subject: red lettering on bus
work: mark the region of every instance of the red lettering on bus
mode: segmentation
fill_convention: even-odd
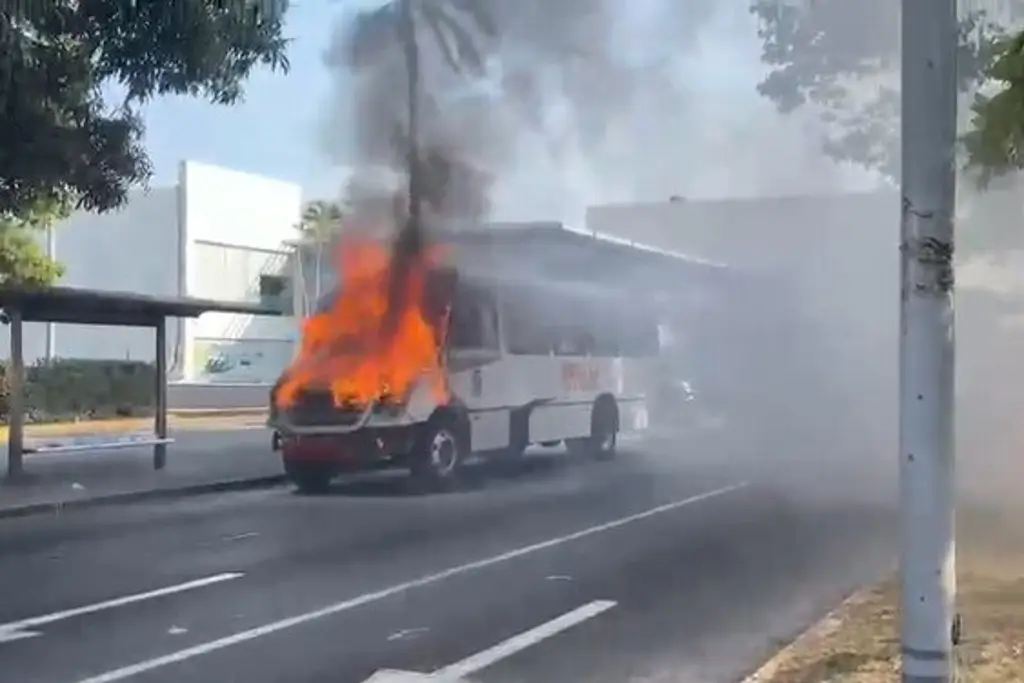
[[[585,363],[573,362],[567,362],[562,365],[562,379],[563,387],[569,391],[594,391],[599,387],[600,381],[600,369],[595,365]]]

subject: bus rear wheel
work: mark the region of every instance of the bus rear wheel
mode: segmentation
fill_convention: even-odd
[[[458,483],[465,458],[465,440],[460,437],[455,420],[445,416],[436,416],[425,425],[413,451],[410,472],[414,481],[431,490],[445,490],[455,487]]]
[[[570,454],[579,454],[598,460],[612,460],[616,455],[618,427],[617,408],[614,402],[610,400],[599,400],[594,406],[591,419],[591,434],[586,437],[575,438],[566,440],[566,446]]]

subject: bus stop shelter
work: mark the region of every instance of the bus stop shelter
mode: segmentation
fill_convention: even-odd
[[[167,446],[171,441],[168,435],[167,364],[167,317],[194,318],[208,312],[274,316],[283,315],[281,310],[240,302],[227,302],[184,297],[157,297],[130,293],[62,287],[30,288],[0,287],[0,308],[3,312],[3,323],[10,325],[10,350],[8,374],[9,403],[8,456],[7,478],[16,479],[23,475],[25,408],[25,370],[23,340],[23,325],[27,322],[45,322],[124,327],[145,327],[155,330],[155,406],[153,439],[142,443],[153,446],[153,465],[158,471],[166,466]]]

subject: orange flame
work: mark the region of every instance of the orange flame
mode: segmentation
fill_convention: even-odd
[[[334,300],[326,310],[313,314],[302,323],[300,352],[285,372],[276,392],[275,402],[283,408],[294,404],[301,392],[308,389],[330,389],[335,405],[367,405],[375,401],[402,401],[419,381],[425,381],[440,401],[449,394],[441,362],[445,319],[431,311],[427,299],[428,276],[440,263],[440,250],[431,247],[412,258],[401,273],[394,272],[393,256],[386,245],[372,240],[347,237],[338,247],[339,286]],[[400,277],[398,301],[390,301],[394,277]]]

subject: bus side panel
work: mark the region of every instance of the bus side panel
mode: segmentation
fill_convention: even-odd
[[[620,432],[625,433],[633,433],[642,431],[647,429],[649,425],[649,419],[646,400],[640,397],[628,398],[619,401]]]
[[[483,451],[503,449],[510,445],[510,435],[511,411],[507,408],[493,408],[491,409],[471,411],[470,416],[472,447],[474,451]]]
[[[555,441],[585,435],[579,431],[584,428],[589,434],[589,407],[568,405],[573,401],[563,386],[561,368],[563,359],[552,355],[519,355],[507,354],[503,360],[508,380],[505,386],[503,399],[515,407],[530,406],[528,424],[528,442],[534,444],[546,441]]]
[[[594,403],[598,395],[606,393],[615,394],[619,382],[612,359],[575,356],[522,356],[516,357],[514,362],[524,370],[515,374],[525,392],[533,391],[535,396],[544,398],[531,412],[530,425],[530,438],[532,442],[552,441],[588,436],[591,432],[591,416]]]
[[[592,401],[582,401],[574,403],[551,403],[538,405],[531,413],[529,425],[531,442],[557,441],[572,438],[588,436],[591,431],[591,423]]]
[[[469,414],[471,429],[471,446],[474,451],[500,450],[509,447],[511,440],[511,411],[514,405],[509,399],[507,387],[507,370],[499,352],[491,351],[461,350],[450,354],[450,366],[453,370],[449,375],[450,389],[465,406]]]
[[[620,390],[618,396],[620,416],[620,432],[636,432],[646,430],[649,425],[649,419],[647,399],[656,380],[657,364],[653,358],[622,358],[617,361],[620,365]]]

